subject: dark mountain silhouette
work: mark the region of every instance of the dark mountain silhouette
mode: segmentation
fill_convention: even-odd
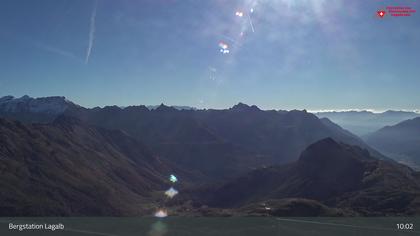
[[[377,131],[372,134],[365,137],[366,142],[367,142],[371,145],[387,155],[403,163],[418,169],[420,166],[420,118],[416,118],[410,120],[404,121],[396,125],[392,126],[388,126],[381,129]]]
[[[148,145],[163,158],[185,169],[194,170],[209,180],[215,180],[229,178],[258,167],[289,162],[297,159],[299,155],[309,144],[324,138],[331,137],[339,141],[368,148],[376,157],[384,157],[366,145],[361,139],[337,126],[319,119],[314,115],[305,111],[264,111],[255,106],[240,103],[229,109],[221,110],[178,110],[172,107],[162,105],[151,111],[143,106],[128,107],[123,109],[115,106],[91,109],[74,109],[66,111],[66,115],[77,117],[87,123],[110,129],[120,129]]]
[[[88,126],[81,123],[77,119],[60,116],[51,124],[26,125],[17,121],[0,120],[0,216],[82,216],[91,215],[124,216],[145,214],[153,207],[156,200],[153,196],[153,192],[165,190],[167,184],[162,176],[169,173],[167,165],[154,156],[144,145],[120,131],[112,131]]]
[[[13,104],[18,100],[21,108],[17,110],[12,117],[25,122],[49,122],[60,114],[77,118],[88,124],[114,130],[121,130],[145,144],[163,159],[177,166],[181,169],[191,171],[195,181],[216,181],[237,176],[252,169],[269,165],[289,162],[297,159],[302,151],[311,143],[324,138],[331,137],[342,142],[367,148],[373,155],[383,158],[380,154],[366,145],[361,139],[331,122],[324,119],[320,120],[312,114],[305,111],[264,111],[255,106],[250,106],[240,103],[229,109],[219,110],[181,110],[162,104],[152,110],[144,106],[131,106],[123,108],[116,106],[88,109],[75,105],[61,97],[54,97],[39,99],[26,97],[22,99],[3,99],[5,104]],[[51,110],[45,101],[56,101],[55,112],[44,112]],[[36,110],[27,109],[35,100],[38,105]]]
[[[197,110],[197,108],[196,107],[184,106],[170,106],[178,110]],[[153,110],[159,107],[161,105],[150,105],[146,107],[150,110]]]
[[[332,215],[337,214],[330,211],[334,209],[340,209],[341,213],[348,212],[365,215],[410,214],[420,214],[420,179],[418,173],[405,166],[395,163],[375,159],[363,148],[336,143],[333,139],[327,138],[310,145],[301,155],[298,161],[286,165],[269,167],[253,171],[214,190],[200,192],[200,199],[208,198],[207,204],[213,207],[245,209],[262,202],[273,201],[278,203],[267,206],[274,212],[277,206],[283,209],[287,208],[291,212],[300,208],[301,215],[314,215],[320,209],[319,215],[327,215],[328,210]],[[309,202],[303,199],[309,199],[317,202]],[[286,211],[277,211],[280,215]]]
[[[339,112],[335,111],[331,112],[318,112],[314,114],[321,118],[327,118],[335,123],[357,135],[363,136],[376,131],[381,128],[385,126],[394,125],[405,120],[414,118],[420,116],[420,114],[416,112],[402,111],[397,111],[390,110],[380,113],[375,113],[368,111],[345,111]]]

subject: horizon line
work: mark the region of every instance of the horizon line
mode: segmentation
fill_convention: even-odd
[[[229,107],[220,108],[205,107],[201,107],[186,105],[173,105],[166,104],[162,102],[159,104],[148,104],[150,105],[143,104],[119,105],[115,104],[111,105],[112,104],[100,106],[89,106],[81,105],[72,101],[68,99],[64,96],[51,96],[33,97],[28,95],[24,95],[20,97],[16,97],[12,95],[5,95],[0,97],[0,99],[7,97],[12,97],[13,100],[20,99],[27,97],[34,99],[45,98],[57,97],[61,97],[70,102],[88,109],[97,108],[97,107],[101,108],[113,106],[116,106],[122,109],[132,106],[136,106],[157,107],[163,105],[170,107],[186,107],[197,110],[209,109],[222,110],[231,108],[239,104],[244,104],[248,106],[255,106],[262,110],[269,110],[286,111],[299,110],[303,111],[304,110],[310,113],[317,114],[315,113],[338,112],[336,113],[343,112],[370,112],[376,114],[384,113],[388,111],[401,112],[412,112],[420,115],[420,109],[395,109],[391,108],[387,109],[362,108],[350,108],[344,109],[340,108],[334,109],[316,109],[296,108],[292,109],[270,108],[260,108],[260,106],[253,104],[249,104],[242,102],[238,102]]]

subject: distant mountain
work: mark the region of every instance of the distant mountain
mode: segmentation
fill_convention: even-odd
[[[333,139],[327,138],[310,145],[301,155],[298,161],[286,165],[269,167],[256,170],[224,185],[222,187],[211,190],[199,192],[200,200],[207,199],[201,204],[207,204],[211,207],[230,208],[254,213],[258,212],[274,215],[287,215],[304,216],[352,214],[361,215],[379,215],[420,214],[420,175],[407,167],[399,164],[379,160],[372,157],[367,150],[354,146],[336,143]]]
[[[70,110],[66,111],[66,115],[77,117],[87,123],[110,129],[120,129],[150,146],[154,152],[183,169],[193,170],[197,171],[197,175],[211,181],[219,180],[232,177],[258,167],[288,162],[296,160],[301,152],[310,144],[316,141],[327,137],[331,137],[339,141],[368,148],[375,155],[382,158],[382,155],[370,148],[358,137],[344,130],[330,122],[322,121],[312,114],[305,111],[264,111],[255,106],[239,103],[231,108],[223,110],[180,110],[162,105],[151,111],[144,106],[133,106],[122,109],[116,106],[100,108]]]
[[[415,168],[420,169],[420,118],[415,118],[413,119],[404,121],[393,126],[387,126],[365,137],[366,142],[394,159],[406,164]]]
[[[0,98],[0,117],[7,117],[13,119],[20,120],[23,122],[44,123],[53,121],[56,117],[64,113],[68,109],[73,109],[80,106],[75,104],[63,97],[57,96],[49,97],[33,98],[26,95],[19,98],[16,98],[12,96],[5,96]],[[188,106],[170,106],[173,108],[180,110],[197,110],[197,108]],[[158,109],[157,108],[162,105],[151,105],[146,107],[147,109],[152,110]],[[122,110],[128,107],[120,107]],[[24,117],[29,115],[29,117],[27,118]]]
[[[86,216],[90,215],[101,216],[132,216],[148,214],[156,207],[153,193],[168,188],[163,176],[169,173],[168,166],[151,153],[147,147],[120,131],[113,131],[87,126],[72,118],[60,117],[50,124],[25,125],[17,121],[0,120],[0,216]]]
[[[197,108],[188,106],[170,106],[178,110],[198,110]],[[146,106],[149,110],[153,110],[158,108],[161,105],[148,105],[150,106]]]
[[[375,113],[368,111],[354,111],[332,112],[323,112],[313,113],[317,116],[321,118],[327,118],[344,128],[357,135],[362,136],[366,135],[375,131],[385,126],[394,125],[404,120],[411,119],[416,117],[420,117],[420,114],[415,112],[399,111],[394,111],[390,110],[382,113]]]
[[[56,117],[64,113],[64,111],[70,108],[77,108],[77,105],[65,99],[65,97],[58,97],[32,98],[26,95],[19,98],[15,98],[12,96],[7,96],[0,98],[0,117],[13,119],[18,120],[25,122],[44,123],[53,121]]]

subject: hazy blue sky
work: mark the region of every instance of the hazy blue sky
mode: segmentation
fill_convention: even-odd
[[[1,0],[0,5],[0,95],[63,96],[86,107],[109,105],[160,104],[184,105],[219,108],[228,107],[240,101],[265,108],[298,109],[340,109],[357,108],[386,109],[420,109],[420,12],[410,17],[376,17],[376,11],[389,5],[411,6],[419,12],[420,8],[418,1],[334,0],[245,0],[241,1],[225,0],[97,0]],[[229,54],[221,54],[219,44],[222,41],[229,45]],[[243,17],[236,15],[237,10],[243,12]]]

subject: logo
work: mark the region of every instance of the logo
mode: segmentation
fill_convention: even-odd
[[[377,10],[377,15],[381,18],[383,18],[386,14],[387,13],[383,10],[379,10],[378,12]]]

